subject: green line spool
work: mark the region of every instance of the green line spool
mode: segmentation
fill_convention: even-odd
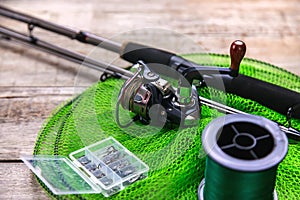
[[[204,129],[202,137],[203,148],[208,155],[206,161],[206,166],[205,177],[200,184],[198,191],[198,200],[272,200],[276,200],[277,196],[275,188],[276,173],[278,165],[284,158],[288,149],[288,141],[286,136],[280,129],[277,124],[265,118],[253,115],[234,114],[221,117],[214,120]]]

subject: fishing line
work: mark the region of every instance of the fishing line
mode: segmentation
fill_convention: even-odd
[[[247,200],[277,200],[277,195],[275,189],[276,173],[278,165],[286,155],[288,147],[288,142],[286,137],[275,123],[265,118],[252,115],[234,114],[236,115],[229,115],[218,118],[210,123],[203,132],[202,138],[204,150],[208,155],[206,162],[205,179],[203,179],[199,187],[198,196],[199,200],[236,200],[240,199]]]

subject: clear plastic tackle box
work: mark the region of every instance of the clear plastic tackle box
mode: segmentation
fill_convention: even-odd
[[[101,141],[73,152],[69,155],[70,159],[66,157],[58,156],[37,155],[23,156],[21,158],[25,164],[29,167],[52,192],[57,195],[70,194],[77,194],[100,193],[107,197],[116,193],[135,182],[148,176],[149,167],[142,161],[112,137],[110,137]]]

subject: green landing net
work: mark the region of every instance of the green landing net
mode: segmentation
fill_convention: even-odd
[[[204,175],[205,165],[205,154],[201,146],[201,133],[205,126],[213,119],[223,114],[202,105],[201,119],[198,127],[189,128],[179,131],[171,129],[160,129],[139,124],[135,124],[127,129],[120,129],[115,122],[115,106],[117,95],[124,81],[113,79],[109,80],[95,84],[71,101],[62,106],[49,118],[40,132],[35,145],[34,154],[56,155],[67,156],[72,152],[86,146],[111,136],[115,138],[150,167],[148,178],[137,182],[113,196],[107,198],[100,194],[71,195],[53,196],[58,199],[135,199],[179,199],[190,200],[197,199],[197,189]],[[278,168],[276,184],[276,190],[280,199],[300,199],[300,143],[290,141],[288,154]],[[295,91],[300,93],[300,77],[272,65],[252,59],[245,58],[241,65],[240,73],[272,83]],[[286,117],[267,108],[253,101],[230,94],[226,94],[226,101],[227,105],[245,112],[262,116],[287,126]],[[191,54],[184,57],[201,64],[225,67],[229,67],[230,57],[223,55],[209,54],[209,63],[204,54]],[[209,99],[212,94],[224,97],[223,93],[206,89],[201,89],[198,94]],[[300,130],[300,120],[292,119],[292,127]],[[46,190],[48,189],[41,183]]]

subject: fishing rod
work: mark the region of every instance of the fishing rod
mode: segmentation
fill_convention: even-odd
[[[15,41],[23,44],[28,45],[39,50],[46,52],[65,59],[78,64],[82,64],[93,69],[98,70],[104,72],[104,74],[101,78],[101,80],[104,80],[106,74],[115,77],[120,78],[127,79],[132,76],[131,72],[110,64],[98,61],[87,57],[79,53],[68,50],[49,43],[39,39],[33,36],[28,36],[24,34],[20,33],[4,27],[0,25],[0,34],[2,34],[4,39]]]
[[[85,31],[69,28],[40,19],[0,6],[0,15],[28,24],[28,35],[17,32],[0,25],[0,33],[4,39],[16,41],[63,58],[73,62],[82,64],[105,73],[100,80],[105,80],[108,75],[127,80],[121,89],[117,105],[117,123],[122,127],[128,127],[134,120],[139,120],[145,123],[156,125],[160,125],[168,122],[188,126],[200,119],[201,105],[206,105],[226,113],[243,113],[243,112],[213,101],[198,96],[197,90],[193,83],[194,79],[198,81],[200,86],[208,86],[241,96],[255,101],[282,114],[286,115],[289,121],[292,117],[300,120],[299,104],[300,106],[300,94],[282,87],[259,80],[245,75],[239,74],[239,68],[246,51],[246,45],[240,40],[233,42],[230,48],[231,63],[230,68],[213,67],[200,65],[185,59],[174,53],[132,42],[125,42],[121,44]],[[134,74],[129,71],[113,65],[87,58],[83,55],[43,41],[33,35],[34,27],[38,27],[81,42],[100,47],[119,54],[121,58],[133,64],[137,69]],[[124,108],[133,112],[136,116],[132,121],[126,124],[122,124],[119,119],[119,108],[120,105]],[[300,140],[300,132],[290,127],[281,126],[281,129],[290,137]],[[162,78],[164,76],[170,77],[178,80],[178,87],[173,87],[169,82]],[[162,106],[151,110],[152,106],[157,104]],[[224,85],[215,84],[221,81]]]

